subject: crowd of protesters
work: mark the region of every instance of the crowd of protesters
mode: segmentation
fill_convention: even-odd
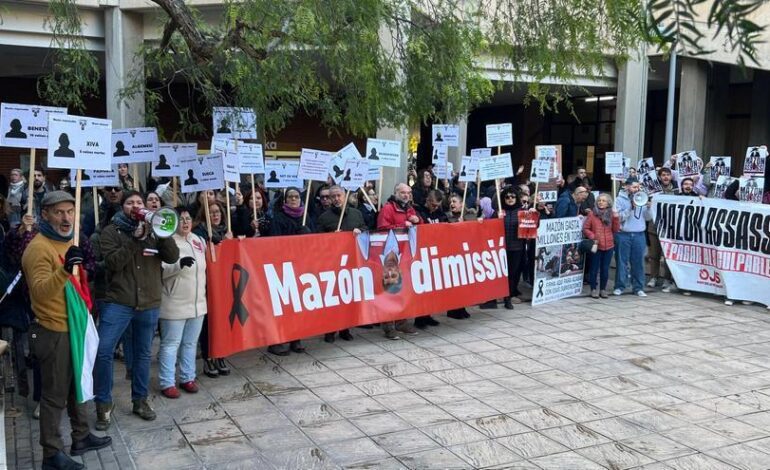
[[[405,228],[422,224],[466,222],[497,218],[503,221],[508,269],[508,295],[502,299],[505,310],[526,301],[521,286],[531,288],[539,258],[533,239],[519,236],[520,217],[526,212],[537,212],[540,219],[582,216],[585,240],[580,246],[586,261],[585,277],[592,298],[607,299],[611,260],[617,265],[613,294],[622,296],[629,282],[633,293],[644,298],[646,287],[671,292],[677,290],[663,260],[659,240],[651,222],[650,202],[637,207],[634,195],[642,189],[637,176],[630,172],[618,194],[594,193],[592,181],[583,167],[565,180],[559,179],[557,201],[545,203],[534,193],[534,185],[521,179],[522,166],[513,179],[480,184],[460,181],[457,175],[438,182],[430,167],[409,175],[414,184],[398,183],[379,209],[376,189],[370,182],[359,191],[350,193],[331,183],[274,191],[248,185],[235,188],[228,199],[221,190],[188,195],[174,193],[169,181],[149,179],[143,194],[125,166],[119,169],[119,186],[102,188],[96,205],[91,191],[83,191],[79,245],[73,245],[75,193],[69,178],[60,179],[56,187],[48,183],[44,169],[36,169],[31,179],[34,211],[28,216],[29,184],[20,169],[11,170],[8,188],[0,197],[0,227],[2,231],[2,266],[6,273],[24,272],[24,280],[3,303],[3,324],[14,328],[20,394],[29,395],[27,363],[32,365],[32,397],[40,404],[33,414],[40,419],[45,461],[52,468],[80,468],[63,453],[58,421],[65,407],[72,423],[72,456],[109,445],[110,439],[91,435],[82,406],[74,404],[71,367],[64,298],[64,284],[77,265],[88,273],[100,340],[94,367],[94,389],[98,430],[108,430],[112,424],[114,358],[122,356],[131,386],[132,412],[144,421],[157,418],[149,403],[151,350],[155,335],[159,333],[158,378],[161,394],[171,400],[198,391],[196,357],[200,345],[204,375],[214,378],[231,373],[226,359],[209,356],[206,291],[206,248],[228,239],[295,235],[340,231],[359,232]],[[662,193],[704,197],[714,193],[706,165],[702,175],[680,178],[673,158],[656,171]],[[140,208],[156,209],[174,205],[180,217],[175,235],[159,239],[135,213]],[[380,324],[385,337],[392,340],[418,334],[420,329],[439,326],[438,311],[430,315]],[[268,353],[283,356],[306,351],[300,339],[267,347]],[[355,340],[350,329],[326,332],[324,341]],[[471,317],[466,307],[445,312],[449,318],[461,320]],[[499,299],[490,299],[479,307],[496,308]],[[735,198],[736,190],[727,190],[725,198]],[[310,190],[309,207],[302,206]]]

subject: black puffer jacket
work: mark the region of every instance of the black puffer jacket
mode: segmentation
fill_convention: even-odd
[[[505,212],[504,223],[505,232],[506,250],[511,251],[520,251],[524,249],[524,241],[518,237],[518,230],[519,220],[518,213],[521,208],[518,204],[515,206],[510,206],[503,203],[503,208]]]

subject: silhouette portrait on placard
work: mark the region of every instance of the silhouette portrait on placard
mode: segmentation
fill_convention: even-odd
[[[341,176],[344,172],[344,170],[340,169],[338,165],[334,165],[332,169],[333,169],[335,176],[334,174],[334,178],[335,180]]]
[[[275,170],[271,170],[270,172],[270,176],[267,182],[274,183],[279,183],[280,181]]]
[[[434,152],[432,159],[433,163],[434,162],[438,160],[438,149],[435,149]]]
[[[130,154],[129,152],[125,150],[125,146],[123,142],[119,140],[118,140],[115,145],[116,146],[116,150],[113,154],[113,156],[117,157],[122,156],[129,156]]]
[[[229,119],[225,117],[224,116],[220,122],[218,130],[217,128],[217,133],[220,134],[228,134],[232,133],[232,132],[229,126]]]
[[[376,148],[372,148],[370,154],[367,158],[371,160],[379,160],[379,158],[377,154],[377,150]]]
[[[75,154],[73,150],[69,148],[70,142],[67,133],[61,133],[58,140],[59,144],[59,148],[54,151],[54,156],[59,157],[74,158]]]
[[[199,184],[198,180],[194,177],[194,173],[193,169],[188,169],[188,178],[184,181],[184,185],[187,186],[195,185]]]
[[[466,169],[465,165],[463,165],[461,171],[460,176],[466,176]]]
[[[81,171],[81,181],[87,181],[91,179],[90,175],[85,171]]]
[[[537,172],[535,167],[533,165],[531,177],[533,179],[537,178]]]
[[[172,168],[168,165],[165,154],[160,154],[159,157],[159,161],[158,165],[156,165],[155,169],[158,170],[169,170]]]
[[[351,169],[347,169],[344,176],[343,181],[350,181],[351,179]]]
[[[437,132],[435,140],[435,142],[443,142],[443,137],[441,132]]]
[[[10,123],[10,131],[5,134],[5,137],[9,138],[13,138],[26,139],[28,135],[22,131],[22,125],[19,119],[15,118]]]

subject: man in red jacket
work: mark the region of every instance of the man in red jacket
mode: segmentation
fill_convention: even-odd
[[[395,186],[393,195],[382,208],[378,216],[377,225],[377,230],[402,229],[407,228],[420,223],[421,219],[417,214],[411,203],[411,195],[412,191],[410,187],[404,183],[400,183]],[[386,338],[395,340],[400,339],[398,332],[410,335],[416,335],[417,331],[413,326],[409,325],[406,320],[400,320],[396,322],[387,322],[382,324]]]

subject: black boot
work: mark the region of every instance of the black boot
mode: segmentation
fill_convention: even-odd
[[[70,455],[74,456],[78,456],[92,450],[97,450],[111,445],[112,441],[110,436],[99,437],[89,433],[87,437],[81,440],[72,443],[70,451]]]
[[[464,315],[463,310],[465,309],[452,309],[454,310],[449,310],[447,313],[447,317],[455,319],[463,319],[467,318]]]
[[[513,304],[510,297],[506,297],[504,300],[504,307],[509,310],[513,310],[514,308]]]
[[[426,329],[428,325],[426,322],[425,317],[416,317],[414,321],[414,327],[418,328],[419,329]]]
[[[353,336],[348,329],[344,329],[339,332],[339,334],[340,338],[346,341],[351,341],[354,339]]]
[[[291,342],[290,343],[290,350],[296,353],[304,353],[305,349],[302,345],[301,341],[300,340],[296,340]]]
[[[334,343],[335,341],[335,333],[328,333],[324,335],[324,341],[328,343]]]
[[[479,308],[484,309],[496,309],[497,307],[497,303],[495,299],[488,301],[481,304],[480,304]]]
[[[290,351],[286,344],[279,344],[275,345],[272,345],[267,348],[268,352],[274,355],[281,356],[288,356],[290,353]]]
[[[440,322],[439,322],[430,316],[426,316],[424,322],[429,326],[436,326],[440,325]]]
[[[63,452],[60,450],[53,456],[43,459],[42,466],[42,470],[80,470],[85,468],[84,465],[73,460]]]

